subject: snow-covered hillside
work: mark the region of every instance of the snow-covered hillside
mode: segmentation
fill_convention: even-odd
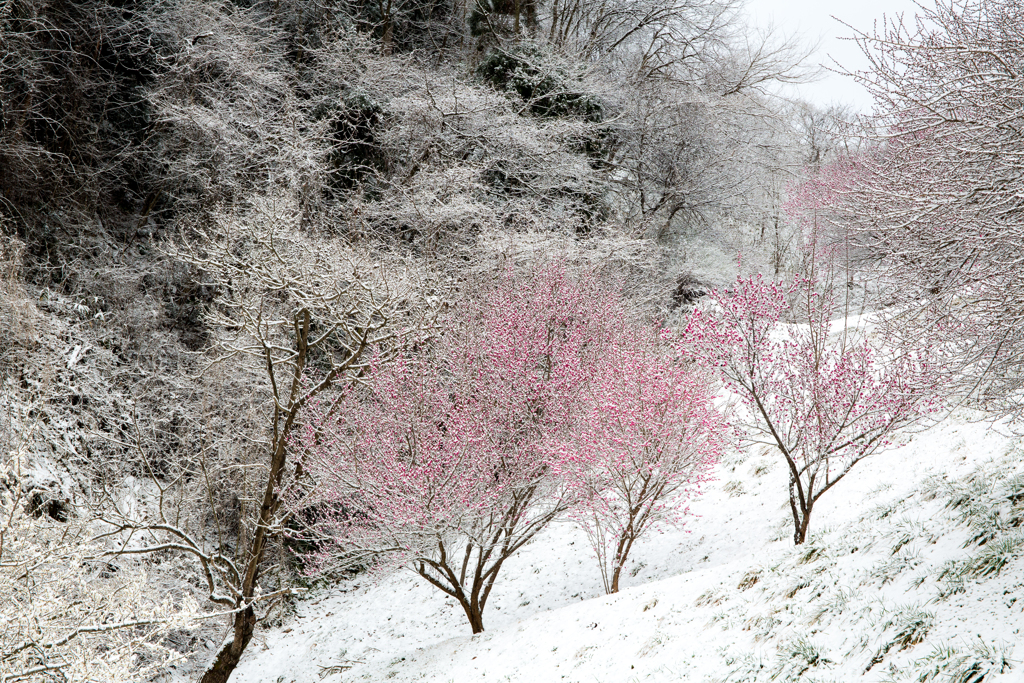
[[[315,681],[568,681],[617,683],[631,681],[954,681],[969,683],[1024,680],[1024,635],[1024,450],[1003,425],[973,422],[961,414],[911,438],[909,445],[866,460],[819,502],[808,543],[794,548],[782,462],[773,453],[754,449],[732,455],[718,466],[718,478],[695,503],[686,529],[654,534],[634,550],[625,590],[606,597],[585,536],[567,523],[555,526],[508,562],[483,617],[487,632],[473,637],[460,607],[410,572],[376,579],[363,574],[349,583],[308,595],[280,628],[259,633],[232,679],[240,683],[305,683]]]

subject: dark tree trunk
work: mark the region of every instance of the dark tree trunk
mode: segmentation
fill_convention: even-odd
[[[252,603],[256,595],[261,566],[268,544],[274,519],[281,503],[278,491],[282,481],[287,458],[287,441],[302,403],[299,399],[299,389],[308,351],[308,344],[311,316],[308,309],[302,309],[295,314],[294,322],[297,356],[291,379],[292,386],[286,408],[281,408],[279,401],[275,400],[269,472],[240,587],[239,606],[248,605],[233,615],[233,638],[224,645],[211,666],[200,679],[200,683],[226,683],[237,666],[244,651],[252,638],[257,620]],[[270,378],[274,378],[273,363],[268,350],[267,365]]]
[[[462,605],[470,623],[471,629],[473,634],[478,634],[484,631],[482,616],[482,611],[479,606],[475,606],[465,603],[462,604]]]
[[[627,560],[630,549],[635,538],[632,533],[632,528],[633,520],[631,520],[626,532],[620,539],[615,556],[613,573],[611,583],[609,587],[609,594],[613,594],[619,592],[619,582],[621,575],[622,569]]]
[[[811,504],[803,502],[791,494],[790,502],[794,527],[794,541],[795,545],[800,545],[805,542],[809,525],[809,521],[811,514]]]
[[[256,622],[255,613],[251,607],[235,614],[234,619],[234,634],[232,639],[224,644],[211,665],[202,676],[199,683],[226,683],[240,661],[241,656],[253,635]]]
[[[804,514],[802,519],[794,519],[795,524],[794,535],[794,541],[795,545],[800,545],[805,542],[809,525],[810,511],[808,510]]]
[[[795,466],[786,455],[791,467],[789,493],[791,511],[794,524],[794,545],[800,545],[805,542],[814,500],[812,493],[814,485],[814,479],[813,474],[805,491],[795,472]]]

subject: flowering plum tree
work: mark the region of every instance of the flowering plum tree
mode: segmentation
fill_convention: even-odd
[[[682,495],[696,492],[724,448],[725,421],[712,402],[711,378],[686,358],[671,352],[669,345],[660,340],[656,329],[646,327],[629,330],[630,334],[620,334],[602,356],[604,361],[590,389],[589,419],[578,435],[583,456],[576,477],[585,494],[575,516],[587,532],[598,559],[606,593],[618,593],[622,571],[635,541],[658,522],[677,522],[686,511],[677,504]]]
[[[869,345],[869,339],[842,319],[832,321],[839,304],[832,288],[817,292],[813,281],[798,276],[790,286],[757,276],[737,281],[732,292],[712,292],[713,305],[693,312],[687,325],[684,342],[716,359],[732,390],[739,395],[749,412],[747,427],[752,441],[769,444],[780,452],[789,470],[789,498],[794,528],[794,542],[799,545],[805,541],[814,504],[861,460],[892,444],[897,429],[919,422],[934,406],[934,367],[924,353],[885,354]],[[787,315],[800,324],[780,326]]]
[[[302,445],[310,451],[310,470],[319,483],[302,505],[321,510],[310,526],[323,542],[313,560],[321,565],[367,557],[411,567],[431,584],[460,602],[474,633],[484,631],[482,613],[504,562],[548,524],[576,502],[577,491],[560,474],[571,454],[570,437],[587,417],[584,390],[622,312],[616,298],[586,278],[574,279],[556,265],[520,277],[508,275],[475,300],[462,301],[441,323],[441,333],[432,345],[387,364],[374,364],[364,390],[346,392],[332,408],[321,406],[309,414]]]

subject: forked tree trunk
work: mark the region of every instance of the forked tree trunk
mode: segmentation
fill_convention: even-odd
[[[802,520],[794,519],[794,545],[800,545],[805,542],[808,528],[809,515],[804,516]]]
[[[478,634],[484,631],[482,616],[482,611],[479,605],[474,605],[465,600],[459,601],[465,612],[470,624],[471,628],[473,634]]]
[[[467,598],[460,585],[456,596],[466,613],[473,635],[484,631],[482,615],[491,589],[504,562],[504,558],[496,561],[489,576],[485,576],[482,564],[478,566],[472,581],[470,594]]]
[[[613,594],[619,592],[619,582],[623,567],[628,557],[633,542],[636,537],[632,534],[624,533],[619,541],[615,556],[612,578],[608,593]],[[631,530],[632,521],[631,519],[630,530]]]
[[[436,561],[420,560],[414,566],[417,573],[435,587],[457,600],[467,616],[473,635],[484,631],[482,615],[488,598],[505,560],[521,543],[511,550],[506,546],[499,549],[501,556],[489,568],[485,567],[490,557],[490,551],[483,551],[472,543],[468,544],[461,569],[458,573],[448,562],[449,556],[443,543],[439,543],[440,559]],[[478,552],[477,563],[471,574],[466,575],[470,566],[470,560],[474,547]],[[431,570],[435,571],[439,576],[432,575]]]
[[[626,525],[623,529],[618,542],[613,562],[613,570],[610,585],[606,585],[606,590],[609,595],[619,592],[619,583],[623,567],[626,563],[633,544],[638,537],[643,533],[649,521],[653,506],[661,499],[665,492],[666,482],[655,480],[648,476],[644,478],[643,486],[636,494],[636,500],[641,501],[629,508],[629,517]]]
[[[813,502],[808,495],[806,501],[796,494],[796,488],[791,481],[790,492],[790,497],[791,511],[794,524],[794,545],[800,545],[805,542],[812,510]]]
[[[619,592],[619,579],[621,574],[622,564],[617,563],[614,569],[611,583],[610,587],[609,594],[613,594]]]

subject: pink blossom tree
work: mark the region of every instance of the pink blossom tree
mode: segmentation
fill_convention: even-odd
[[[789,499],[794,528],[794,543],[804,543],[815,504],[861,460],[892,445],[899,429],[919,422],[935,406],[935,368],[926,355],[920,352],[888,353],[871,345],[868,335],[850,326],[845,318],[833,319],[840,305],[832,287],[817,292],[813,281],[798,277],[789,285],[758,277],[737,280],[732,291],[716,291],[711,294],[712,305],[693,311],[684,335],[684,344],[715,359],[732,390],[741,398],[749,416],[744,425],[751,441],[768,444],[781,454],[789,471]]]
[[[622,332],[602,355],[603,362],[590,388],[589,415],[584,428],[579,431],[577,452],[583,455],[574,477],[581,490],[583,502],[574,515],[586,531],[598,560],[605,589],[610,594],[619,591],[622,570],[636,540],[658,523],[679,523],[686,510],[683,504],[687,496],[696,494],[725,446],[726,423],[713,403],[712,378],[693,363],[693,359],[680,356],[660,339],[656,328],[638,327]]]
[[[573,278],[557,265],[521,276],[507,275],[476,300],[468,298],[452,308],[433,344],[385,364],[373,364],[365,389],[346,392],[332,408],[322,404],[308,414],[302,446],[309,452],[309,470],[319,483],[301,505],[322,511],[311,525],[322,546],[314,560],[321,565],[367,557],[412,568],[428,582],[460,603],[475,634],[483,631],[483,611],[505,561],[559,515],[576,503],[578,492],[563,475],[572,435],[588,417],[585,389],[622,313],[618,300],[587,277]]]

